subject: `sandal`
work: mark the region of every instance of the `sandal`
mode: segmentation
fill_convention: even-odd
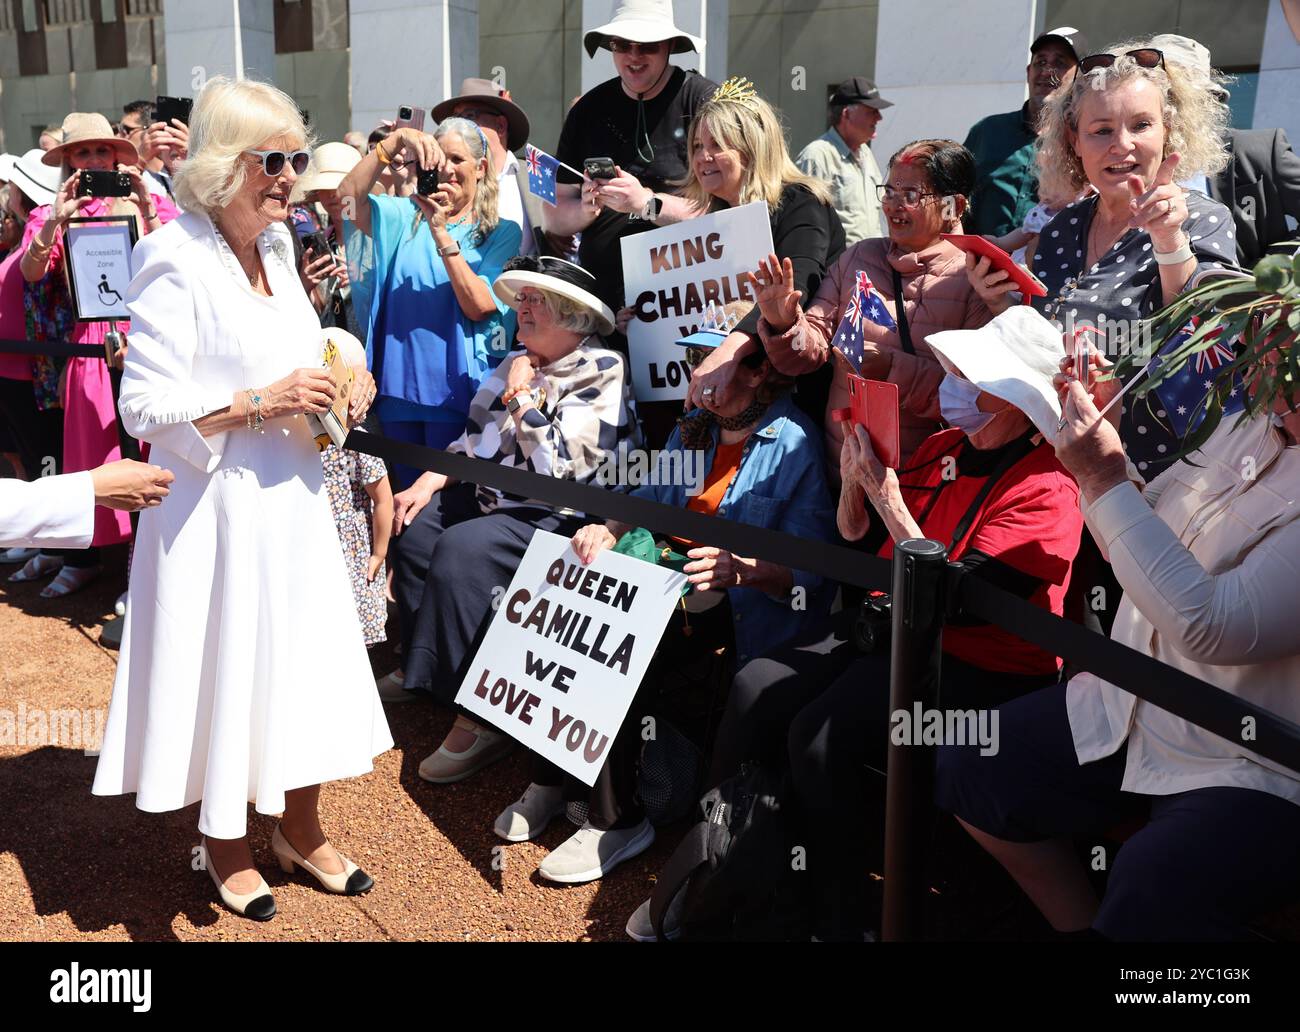
[[[70,567],[65,565],[52,582],[40,591],[40,596],[47,599],[61,597],[74,593],[98,577],[101,572],[101,567]]]
[[[11,582],[25,582],[39,579],[52,574],[60,570],[64,562],[63,557],[39,554],[26,562],[22,569],[10,575],[8,579]]]

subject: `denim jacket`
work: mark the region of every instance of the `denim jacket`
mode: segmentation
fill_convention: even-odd
[[[716,513],[720,517],[819,541],[834,540],[834,514],[824,466],[820,432],[796,406],[788,394],[776,399],[761,417],[746,442],[737,471]],[[769,653],[798,636],[810,632],[826,620],[834,587],[819,576],[793,569],[794,591],[780,599],[757,589],[728,588],[737,646],[737,666]],[[638,486],[630,493],[684,509],[688,500],[684,483]],[[719,431],[714,425],[701,469],[710,470],[715,456]],[[669,452],[683,450],[679,429],[675,429],[664,448]]]

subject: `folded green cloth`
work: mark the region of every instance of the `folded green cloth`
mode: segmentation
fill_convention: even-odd
[[[679,572],[684,572],[683,567],[691,561],[689,557],[657,542],[651,532],[643,528],[636,528],[624,534],[611,550],[655,565],[664,566]],[[686,584],[680,593],[684,596],[690,592],[692,585]]]

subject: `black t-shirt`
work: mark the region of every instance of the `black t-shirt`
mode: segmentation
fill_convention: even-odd
[[[635,137],[638,101],[624,92],[620,78],[609,79],[582,96],[566,117],[555,157],[578,170],[587,158],[608,157],[624,171],[636,177],[646,187],[657,192],[678,192],[669,182],[685,178],[688,170],[687,129],[697,110],[717,88],[716,84],[695,72],[674,66],[663,91],[645,103],[646,125],[653,151],[653,159],[646,163],[638,153]],[[597,277],[597,293],[615,312],[624,304],[620,238],[656,228],[653,223],[631,218],[626,214],[605,210],[582,233],[579,256],[582,266]],[[579,183],[581,179],[561,167],[558,177],[561,182]]]

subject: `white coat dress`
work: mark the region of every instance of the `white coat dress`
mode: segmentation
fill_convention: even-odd
[[[247,802],[266,815],[283,812],[286,791],[372,771],[373,758],[393,745],[373,679],[315,445],[302,415],[268,420],[261,433],[241,427],[204,439],[191,421],[231,404],[235,391],[271,384],[297,368],[320,365],[320,326],[297,277],[288,227],[275,223],[257,241],[273,296],[256,294],[208,217],[191,211],[140,241],[127,301],[132,324],[119,406],[127,432],[152,445],[151,462],[172,470],[176,478],[162,506],[141,512],[131,573],[128,611],[110,710],[93,789],[96,796],[135,792],[139,809],[158,813],[201,801],[199,830],[212,838],[239,838],[246,833]]]

